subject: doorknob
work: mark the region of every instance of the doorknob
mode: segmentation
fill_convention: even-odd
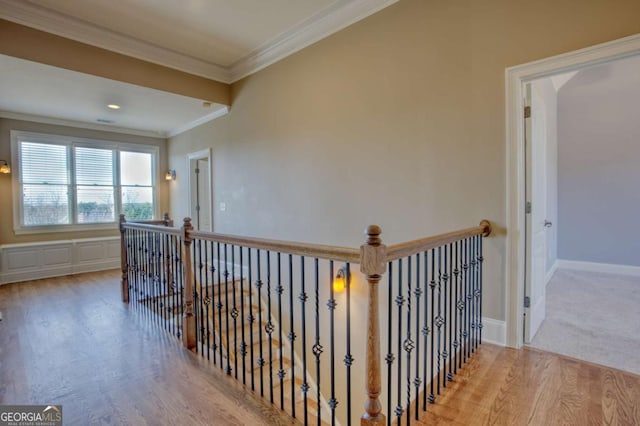
[[[545,219],[544,224],[545,227],[550,228],[552,226],[552,222],[548,220]]]

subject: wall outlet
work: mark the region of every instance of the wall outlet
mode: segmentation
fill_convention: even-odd
[[[226,203],[224,202],[220,202],[219,205],[219,210],[222,211],[226,211]]]

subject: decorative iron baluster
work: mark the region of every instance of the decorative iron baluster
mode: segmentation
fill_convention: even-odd
[[[429,357],[428,352],[428,339],[430,332],[428,321],[428,301],[429,297],[428,286],[428,253],[426,250],[423,254],[423,267],[424,271],[423,278],[423,293],[424,291],[423,307],[424,311],[422,333],[423,339],[423,349],[424,353],[423,360],[423,411],[427,411],[427,383],[432,382],[428,375],[428,361]]]
[[[331,389],[331,396],[329,401],[329,405],[331,409],[331,425],[335,426],[336,422],[336,410],[338,403],[335,391],[335,309],[337,305],[334,295],[333,281],[334,277],[334,261],[330,259],[329,266],[329,281],[330,297],[327,305],[330,312],[330,373],[331,381],[330,385]]]
[[[323,347],[320,343],[320,331],[319,308],[319,267],[318,258],[314,258],[314,268],[315,294],[314,292],[315,300],[315,337],[314,344],[312,348],[312,351],[316,359],[316,400],[318,409],[317,410],[317,425],[320,426],[322,422],[321,417],[321,360],[320,358],[323,351]]]
[[[447,381],[451,382],[453,379],[452,354],[453,350],[453,322],[454,312],[452,304],[453,302],[453,287],[454,283],[453,268],[453,246],[451,242],[448,246],[449,258],[448,268],[447,272],[449,279],[447,290],[447,314],[448,344],[448,366]]]
[[[465,283],[465,298],[466,296],[465,313],[466,318],[465,321],[465,338],[466,358],[470,358],[471,354],[470,347],[470,329],[471,309],[472,295],[470,290],[471,276],[471,269],[469,261],[470,251],[470,240],[465,238],[465,268],[466,272]]]
[[[402,259],[398,259],[398,272],[397,276],[398,282],[398,294],[396,297],[395,302],[397,306],[398,318],[397,354],[398,352],[397,363],[397,404],[395,408],[395,414],[397,419],[399,425],[404,411],[402,407],[402,393],[401,391],[402,381],[402,308],[404,303],[402,279],[402,269],[403,264]]]
[[[241,329],[241,340],[242,340],[240,348],[242,359],[243,368],[242,371],[242,379],[243,385],[246,385],[246,361],[247,349],[244,324],[245,318],[245,314],[244,307],[245,303],[244,282],[244,263],[243,248],[241,245],[239,248],[240,266],[240,284],[241,302],[240,307]],[[251,290],[250,286],[248,290]]]
[[[392,422],[392,418],[391,413],[393,413],[392,404],[392,369],[395,357],[392,351],[392,324],[393,302],[393,262],[388,262],[388,316],[387,320],[388,324],[387,354],[385,358],[387,365],[387,413],[389,414],[387,417],[387,422],[388,426],[391,426]]]
[[[255,369],[254,358],[254,346],[253,325],[255,318],[253,314],[253,303],[252,298],[253,290],[250,286],[253,284],[252,277],[252,273],[251,248],[247,248],[248,256],[248,281],[250,285],[249,292],[249,313],[246,320],[249,326],[250,342],[249,346],[250,350],[250,361],[251,383],[251,387],[252,391],[255,391],[255,374],[254,367]]]
[[[303,394],[304,424],[308,425],[308,397],[307,393],[309,389],[307,378],[307,359],[306,352],[307,354],[306,341],[306,303],[308,299],[305,287],[305,257],[300,255],[300,264],[301,292],[299,295],[299,299],[301,303],[302,333],[302,358],[303,382],[301,386],[301,390]]]
[[[442,247],[438,247],[438,270],[437,293],[438,296],[437,301],[437,314],[436,318],[437,336],[437,378],[436,382],[437,390],[437,394],[440,395],[441,391],[441,380],[440,375],[441,371],[442,346],[441,342],[442,334],[441,328],[444,323],[444,319],[442,317],[442,283],[443,279],[442,272]]]
[[[259,354],[258,361],[260,380],[260,393],[261,397],[264,397],[264,362],[263,347],[262,324],[263,324],[262,317],[262,288],[263,284],[261,280],[261,250],[256,250],[256,269],[257,279],[255,285],[258,290],[257,298],[258,300],[258,336]]]
[[[204,278],[203,277],[203,269],[205,265],[202,258],[202,242],[199,238],[197,241],[197,248],[193,245],[198,257],[199,280],[200,290],[197,299],[200,308],[199,325],[198,331],[200,343],[201,356],[205,356],[206,341],[205,336],[205,325],[206,317],[204,316],[205,310],[205,301],[203,295],[204,294],[203,287]],[[198,287],[194,286],[194,291]],[[208,356],[208,347],[206,352]],[[206,241],[205,246],[206,248]],[[206,269],[205,274],[206,276]]]
[[[351,367],[354,361],[351,351],[351,290],[350,286],[351,282],[350,263],[346,263],[346,275],[345,279],[346,285],[346,316],[347,314],[346,323],[346,337],[347,341],[346,343],[347,353],[345,356],[345,361],[347,377],[346,376],[347,390],[347,413],[348,425],[351,425],[351,410],[352,406],[351,401]]]
[[[225,243],[223,246],[224,266],[225,296],[224,309],[225,307],[225,314],[226,348],[226,359],[227,357],[226,374],[231,375],[232,371],[230,361],[230,325],[229,294],[228,281],[229,277],[228,264],[228,245]]]
[[[223,306],[222,299],[222,293],[223,291],[222,287],[221,270],[222,272],[221,263],[221,255],[220,244],[218,241],[216,244],[217,276],[217,284],[216,286],[218,294],[218,301],[216,305],[218,312],[218,343],[220,364],[220,368],[224,370],[223,341],[223,331],[222,310]]]
[[[459,289],[460,285],[459,252],[460,241],[455,241],[455,252],[454,269],[453,271],[455,284],[454,291],[455,308],[454,321],[454,340],[453,344],[454,352],[454,374],[457,374],[460,359],[459,355],[460,339],[460,313],[461,311],[459,295],[460,293]]]
[[[434,367],[435,353],[435,339],[434,341],[435,333],[435,289],[436,285],[435,276],[435,248],[431,252],[431,280],[429,285],[431,289],[431,337],[430,341],[431,345],[430,356],[430,375],[428,376],[430,381],[430,386],[429,403],[435,403],[434,381],[435,373]]]
[[[212,264],[210,260],[208,246],[206,240],[204,244],[205,274],[204,272],[205,286],[205,296],[204,300],[205,310],[205,314],[202,319],[205,321],[206,331],[206,352],[208,361],[211,359],[211,343],[210,338],[211,334],[210,325],[210,308],[212,300],[213,292],[213,286],[212,287],[212,291],[210,296],[209,291],[209,276],[211,271],[211,280],[213,284],[213,279]],[[203,340],[203,346],[205,343],[203,338]],[[214,351],[214,357],[215,355],[215,349]]]
[[[272,335],[275,328],[271,319],[272,317],[271,307],[272,303],[271,298],[271,264],[270,251],[266,251],[267,263],[266,267],[267,277],[267,316],[268,320],[265,329],[268,336],[269,350],[269,374],[270,396],[270,401],[272,405],[274,403],[273,380],[273,342]]]
[[[216,328],[216,314],[215,305],[216,307],[215,297],[216,293],[220,294],[219,281],[216,282],[215,275],[217,270],[215,266],[215,250],[214,241],[209,241],[210,257],[209,259],[210,263],[209,270],[211,274],[211,304],[210,302],[211,310],[210,316],[211,320],[211,331],[213,343],[210,347],[210,351],[212,352],[214,365],[217,365],[217,358],[218,344]],[[222,364],[222,359],[220,359],[220,363]]]
[[[238,356],[237,349],[238,345],[237,334],[237,318],[239,314],[237,307],[237,299],[236,292],[237,294],[235,267],[235,247],[233,244],[231,247],[231,269],[232,295],[232,299],[233,307],[231,311],[231,316],[233,320],[233,345],[234,365],[234,369],[235,379],[238,380]]]
[[[419,371],[420,365],[420,304],[423,291],[420,285],[420,253],[415,254],[415,288],[414,293],[416,300],[416,310],[415,331],[416,341],[415,346],[416,350],[415,367],[415,377],[413,383],[415,387],[415,407],[414,412],[415,420],[418,420],[419,416],[419,395],[420,386],[422,382]]]
[[[409,426],[411,422],[411,389],[412,385],[411,368],[411,354],[416,345],[413,341],[411,333],[411,317],[412,305],[411,301],[412,295],[412,285],[411,281],[412,275],[412,259],[410,255],[407,258],[407,325],[406,329],[407,333],[406,337],[403,343],[403,349],[405,350],[407,359],[407,368],[406,366],[407,373],[406,384],[407,392],[406,399],[407,403],[406,423]]]
[[[482,311],[483,279],[483,264],[484,260],[483,253],[483,240],[484,236],[479,236],[479,256],[478,260],[479,266],[479,288],[480,292],[479,297],[479,317],[480,321],[479,328],[480,333],[479,336],[479,343],[482,344],[482,337],[483,321]]]
[[[283,362],[283,337],[282,314],[282,296],[284,289],[282,284],[281,265],[281,253],[277,251],[277,275],[278,285],[276,289],[278,297],[278,333],[279,366],[278,375],[280,383],[280,409],[284,411],[284,378],[286,374]]]
[[[295,394],[296,390],[295,381],[295,341],[296,337],[294,325],[294,313],[293,290],[293,258],[290,253],[288,257],[289,263],[289,298],[290,320],[289,334],[288,337],[290,344],[291,370],[291,379],[292,383],[291,390],[291,414],[293,418],[296,418],[295,405]]]

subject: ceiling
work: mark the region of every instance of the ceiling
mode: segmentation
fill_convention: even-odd
[[[0,18],[147,61],[226,83],[232,83],[273,63],[398,1],[393,0],[110,0],[0,0]],[[19,59],[0,55],[0,117],[16,118],[163,137],[171,136],[226,113],[227,107],[215,104],[205,108],[200,100]],[[123,107],[116,112],[106,108],[107,103],[116,103]]]

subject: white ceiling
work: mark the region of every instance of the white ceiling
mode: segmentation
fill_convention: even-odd
[[[0,0],[0,18],[158,64],[227,83],[232,83],[273,63],[394,3],[399,0],[107,0]],[[159,136],[171,136],[226,113],[228,108],[216,104],[204,109],[200,100],[172,94],[0,55],[0,116]],[[108,110],[105,104],[114,102],[123,106],[119,111]],[[110,120],[108,124],[96,120]]]
[[[29,119],[42,122],[42,118],[72,121],[68,123],[58,121],[58,123],[74,125],[76,121],[83,123],[82,127],[100,128],[163,137],[177,133],[219,115],[226,113],[227,106],[215,104],[205,108],[201,100],[80,73],[3,55],[0,56],[0,116]],[[106,107],[113,103],[120,105],[122,109],[115,111]],[[105,123],[97,120],[108,120],[112,123]]]

